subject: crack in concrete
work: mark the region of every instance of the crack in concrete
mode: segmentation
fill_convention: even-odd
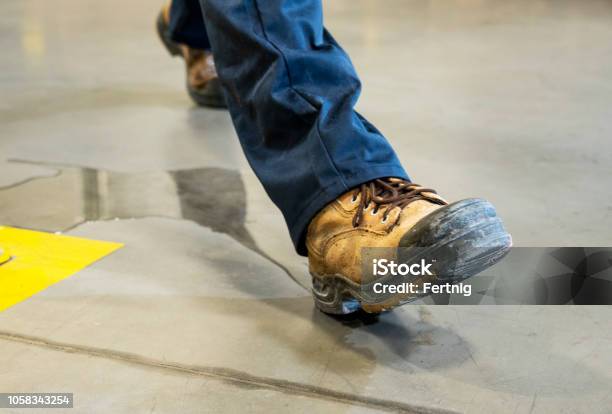
[[[300,287],[309,292],[310,292],[310,287],[305,285],[296,277],[293,274],[287,267],[273,258],[262,250],[255,244],[253,247],[245,246],[247,248],[278,267],[294,282]],[[61,233],[65,233],[76,229],[90,222],[104,222],[117,220],[114,218],[107,218],[109,219],[87,220],[83,220],[61,230]],[[199,225],[200,224],[191,219],[179,218],[163,215],[145,215],[147,216],[135,217],[131,217],[128,219],[134,219],[157,218],[172,220],[185,220],[194,222]]]
[[[55,170],[52,174],[46,175],[42,175],[32,176],[16,182],[4,186],[0,186],[0,191],[8,190],[14,188],[21,186],[35,180],[47,178],[55,178],[61,175],[63,173],[59,170]],[[12,162],[11,159],[7,161]]]
[[[290,395],[300,395],[305,397],[393,412],[408,414],[453,414],[453,411],[417,406],[395,401],[363,396],[286,380],[257,376],[229,368],[202,366],[193,366],[177,363],[157,360],[130,353],[106,349],[63,343],[49,340],[42,338],[4,331],[0,331],[0,340],[32,346],[54,351],[100,358],[144,367],[209,378],[224,382],[232,385],[257,389],[266,389]]]

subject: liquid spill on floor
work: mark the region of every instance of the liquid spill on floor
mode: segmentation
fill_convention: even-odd
[[[248,248],[265,257],[283,269],[296,283],[308,290],[289,270],[259,249],[245,225],[246,209],[246,191],[239,172],[222,168],[200,168],[184,170],[126,173],[90,168],[32,163],[59,169],[55,176],[36,178],[16,185],[0,188],[0,223],[6,225],[53,232],[64,232],[88,221],[161,217],[191,220],[214,231],[227,234]]]

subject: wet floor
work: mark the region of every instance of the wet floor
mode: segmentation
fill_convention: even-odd
[[[239,172],[216,167],[185,170],[132,173],[123,173],[96,169],[11,160],[11,164],[27,164],[54,169],[55,173],[46,177],[35,177],[0,189],[4,201],[0,210],[0,224],[21,227],[27,222],[26,228],[51,232],[66,232],[88,221],[100,221],[158,217],[189,220],[214,231],[227,234],[246,247],[263,256],[284,270],[288,276],[305,289],[309,289],[309,285],[300,280],[305,278],[303,272],[296,274],[260,249],[245,224],[246,212],[246,196],[245,185]],[[41,197],[46,202],[40,203]]]
[[[611,364],[610,307],[535,307],[407,306],[379,317],[331,318],[313,309],[306,260],[295,255],[282,218],[247,165],[226,112],[193,107],[184,90],[184,70],[179,60],[169,59],[152,29],[159,5],[146,2],[6,0],[0,6],[0,173],[0,224],[125,243],[124,248],[70,278],[0,314],[0,390],[72,392],[79,403],[71,412],[211,412],[245,410],[255,412],[426,412],[507,413],[610,412]],[[494,202],[518,246],[611,246],[612,108],[612,6],[608,0],[567,1],[402,1],[326,1],[326,24],[351,55],[365,86],[359,108],[389,139],[414,180],[435,188],[449,200],[479,195]]]
[[[124,173],[88,168],[43,164],[37,164],[57,171],[51,177],[39,177],[0,189],[4,201],[0,215],[0,222],[6,225],[23,226],[25,222],[29,228],[53,232],[63,232],[87,221],[128,219],[148,217],[163,217],[190,220],[215,231],[226,233],[250,248],[256,248],[253,239],[245,227],[246,205],[246,194],[244,184],[239,172],[221,168],[203,168],[186,170],[132,173]],[[46,202],[40,203],[41,197]]]

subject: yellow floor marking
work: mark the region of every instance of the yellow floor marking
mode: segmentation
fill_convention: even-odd
[[[12,258],[0,266],[0,312],[30,297],[52,285],[70,276],[123,246],[122,243],[92,240],[63,235],[0,226],[0,245]]]

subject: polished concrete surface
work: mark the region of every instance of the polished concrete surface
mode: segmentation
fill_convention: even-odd
[[[183,66],[165,54],[152,29],[158,5],[143,1],[3,0],[0,11],[0,223],[125,243],[125,248],[0,315],[0,391],[74,391],[76,412],[311,412],[444,411],[475,413],[609,413],[612,408],[612,329],[612,310],[608,307],[461,307],[407,306],[375,319],[335,320],[313,310],[305,259],[294,255],[282,220],[247,165],[226,112],[193,107],[184,91]],[[479,195],[494,202],[518,246],[611,246],[612,238],[612,2],[600,0],[570,1],[433,0],[407,1],[334,0],[326,2],[326,24],[351,55],[365,86],[358,108],[388,136],[414,180],[437,189],[449,199]]]

